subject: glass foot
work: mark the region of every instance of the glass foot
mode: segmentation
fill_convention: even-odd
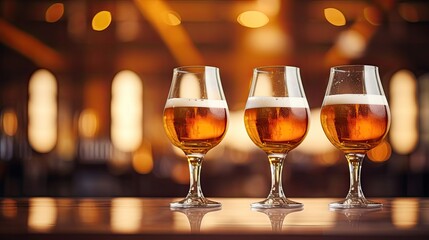
[[[217,208],[221,207],[221,203],[214,201],[208,199],[203,197],[192,198],[188,198],[188,197],[184,199],[176,202],[171,202],[170,204],[170,208],[174,209],[175,208]]]
[[[290,200],[286,198],[268,198],[264,200],[259,202],[253,203],[251,204],[251,208],[261,209],[274,208],[288,208],[290,209],[303,208],[303,204]]]
[[[370,201],[364,198],[350,199],[352,198],[348,199],[347,198],[338,202],[334,202],[329,204],[329,207],[335,209],[361,209],[376,208],[380,208],[384,205],[381,203]]]

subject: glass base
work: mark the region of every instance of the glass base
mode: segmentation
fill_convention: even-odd
[[[364,198],[351,199],[347,199],[347,198],[340,201],[331,203],[329,205],[330,208],[337,209],[361,209],[376,208],[380,208],[384,205],[381,203],[370,201]]]
[[[196,198],[186,198],[182,200],[175,202],[171,202],[170,204],[170,208],[174,209],[175,208],[218,208],[222,206],[221,203],[214,201],[208,199],[204,197],[198,197]]]
[[[303,204],[290,200],[286,198],[282,198],[278,197],[279,198],[268,198],[262,201],[254,203],[251,204],[251,208],[261,209],[276,208],[287,208],[292,209],[303,208]]]

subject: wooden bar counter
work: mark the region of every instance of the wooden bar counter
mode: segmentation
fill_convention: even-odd
[[[384,203],[383,209],[371,210],[348,210],[336,211],[328,209],[328,203],[338,199],[318,198],[293,198],[303,203],[305,208],[298,210],[273,209],[269,210],[255,210],[250,208],[250,203],[261,199],[239,198],[212,198],[222,203],[222,209],[201,209],[171,210],[168,203],[176,199],[164,198],[11,198],[1,198],[0,203],[0,239],[122,239],[223,239],[366,239],[429,239],[429,198],[404,198],[372,199]]]

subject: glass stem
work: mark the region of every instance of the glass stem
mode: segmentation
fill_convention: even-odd
[[[365,198],[361,187],[361,168],[363,159],[365,155],[366,154],[352,153],[348,153],[345,155],[348,161],[350,177],[350,185],[348,194],[346,198],[348,199],[352,199]]]
[[[283,163],[285,158],[287,154],[269,154],[268,157],[270,163],[271,171],[271,189],[268,198],[283,198],[285,197],[284,192],[282,186],[282,177]]]
[[[189,168],[190,178],[190,186],[187,198],[204,198],[201,187],[200,182],[200,175],[202,162],[204,155],[205,154],[196,153],[192,153],[194,154],[188,154],[187,156]]]

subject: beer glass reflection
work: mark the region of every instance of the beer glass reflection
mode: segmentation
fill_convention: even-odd
[[[199,233],[201,229],[201,224],[203,219],[206,214],[210,212],[218,211],[222,208],[221,207],[218,207],[214,208],[174,208],[173,211],[176,212],[180,212],[186,215],[190,225],[190,229],[192,233]]]
[[[180,67],[174,69],[172,81],[167,101],[165,105],[163,117],[164,128],[168,137],[174,145],[180,148],[184,152],[187,157],[190,174],[190,188],[186,198],[180,201],[171,203],[169,207],[176,208],[209,207],[221,207],[220,203],[206,199],[202,191],[200,183],[200,174],[202,161],[206,153],[221,142],[226,133],[228,120],[228,109],[221,84],[218,68],[205,66],[191,66],[187,67]]]
[[[282,173],[283,163],[289,151],[298,146],[304,139],[308,130],[309,118],[309,109],[302,85],[299,72],[299,68],[286,66],[271,66],[269,67],[261,67],[254,70],[253,78],[245,109],[244,120],[247,132],[252,141],[267,154],[271,168],[271,189],[267,198],[263,201],[251,204],[252,208],[301,208],[303,204],[287,199],[284,193],[282,185]]]
[[[267,209],[261,208],[255,208],[256,211],[264,214],[267,215],[270,221],[273,233],[274,232],[281,232],[282,230],[283,224],[285,217],[291,213],[296,212],[302,211],[304,209],[302,208],[293,208],[289,209],[283,208],[271,208]]]
[[[360,177],[362,162],[367,152],[382,142],[389,129],[390,123],[390,111],[380,80],[377,67],[365,65],[351,65],[331,68],[329,81],[323,103],[320,116],[323,129],[327,137],[333,145],[345,153],[346,158],[348,161],[350,176],[350,185],[348,194],[344,200],[330,204],[330,208],[378,208],[383,204],[370,201],[365,198],[361,185]]]

